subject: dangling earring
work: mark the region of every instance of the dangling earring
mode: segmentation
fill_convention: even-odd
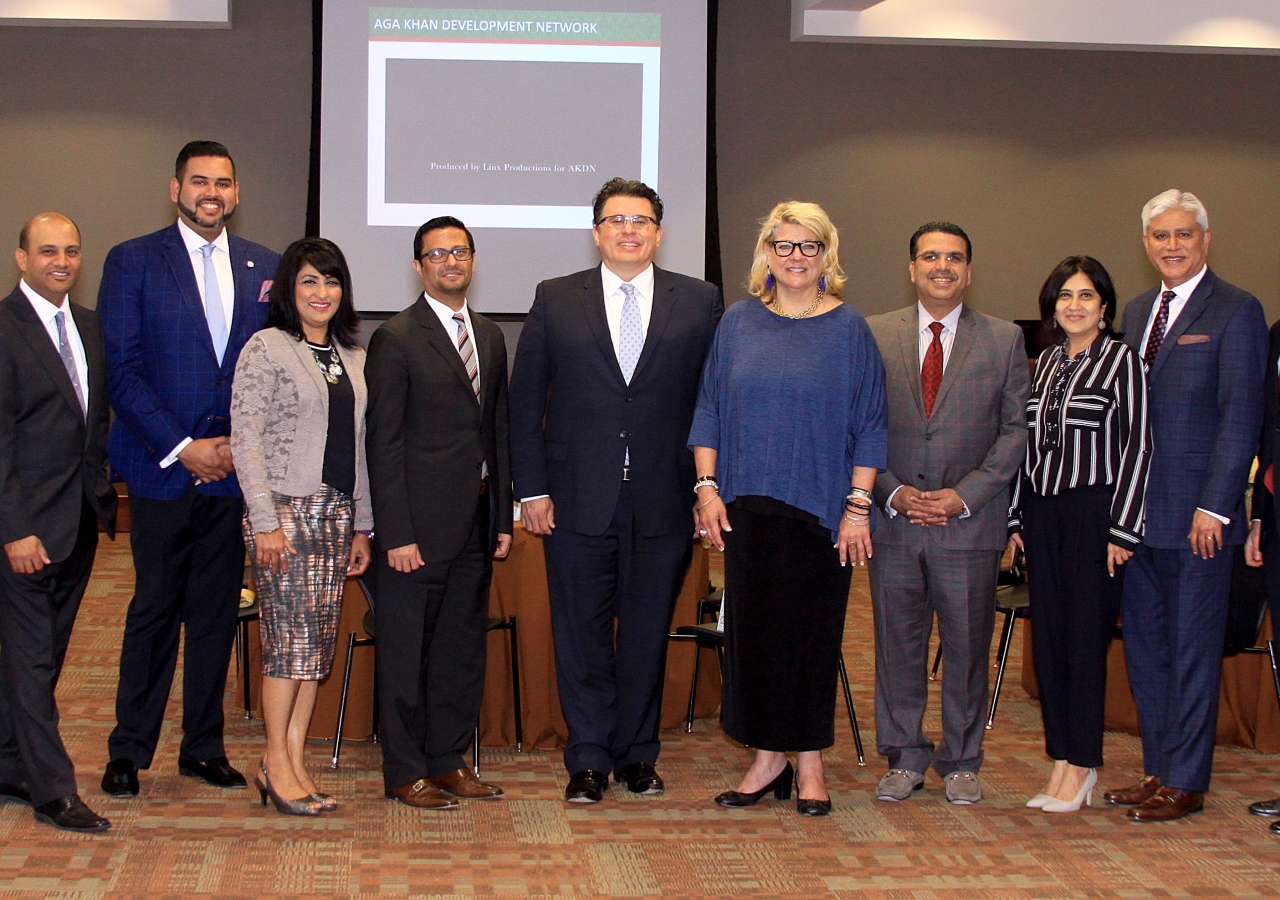
[[[1105,319],[1100,319],[1098,325],[1099,330],[1105,330],[1107,326]]]
[[[767,275],[765,286],[767,292],[773,290],[774,279],[771,270]]]
[[[818,286],[819,288],[819,293],[825,293],[826,289],[826,280],[825,275],[820,277]]]

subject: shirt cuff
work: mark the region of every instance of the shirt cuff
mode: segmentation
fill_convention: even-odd
[[[963,519],[967,518],[971,516],[971,512],[969,508],[966,503],[962,499],[963,511],[956,518]]]
[[[523,498],[518,502],[523,504],[534,500],[550,498],[548,493],[543,495],[537,495],[529,497]]]
[[[895,495],[902,489],[903,485],[899,485],[888,497],[883,507],[885,515],[891,519],[897,516],[898,514],[897,510],[892,507],[892,502]]]
[[[1231,519],[1227,517],[1218,514],[1209,510],[1197,507],[1197,511],[1203,512],[1208,515],[1216,519],[1224,525],[1231,525]]]
[[[187,437],[180,442],[159,464],[162,469],[166,469],[176,462],[181,451],[194,441],[191,437]]]

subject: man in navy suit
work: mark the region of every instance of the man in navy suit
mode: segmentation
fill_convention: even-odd
[[[654,767],[659,753],[658,724],[667,637],[674,602],[692,553],[694,465],[687,443],[703,363],[724,307],[719,288],[652,265],[662,237],[662,203],[655,191],[640,182],[613,179],[600,190],[593,203],[594,237],[603,265],[540,284],[519,341],[510,390],[513,475],[526,531],[544,536],[559,692],[569,732],[564,761],[571,776],[564,798],[570,802],[599,803],[607,787],[609,770],[634,793],[659,795],[665,788]]]
[[[1130,787],[1105,793],[1109,804],[1132,806],[1127,816],[1136,821],[1169,821],[1201,810],[1210,779],[1216,729],[1222,654],[1234,547],[1245,542],[1248,526],[1243,497],[1261,426],[1268,334],[1262,307],[1252,295],[1218,278],[1206,265],[1210,236],[1207,211],[1195,195],[1172,189],[1156,196],[1142,209],[1143,239],[1149,258],[1162,277],[1162,285],[1139,296],[1126,307],[1123,320],[1124,339],[1144,360],[1149,384],[1153,450],[1146,499],[1145,535],[1128,567],[1122,602],[1125,653],[1143,741],[1144,777]]]
[[[103,791],[116,797],[138,794],[137,770],[151,766],[174,673],[181,627],[185,627],[183,739],[178,762],[179,773],[223,787],[243,789],[246,780],[227,762],[223,742],[223,693],[236,628],[244,555],[241,521],[243,502],[229,448],[231,386],[238,355],[246,340],[265,324],[268,291],[279,257],[271,250],[229,234],[224,227],[239,202],[234,163],[223,144],[194,140],[180,151],[169,190],[180,214],[176,223],[157,232],[116,245],[106,257],[97,304],[106,338],[112,404],[116,413],[109,444],[110,460],[128,485],[136,585],[126,618],[116,704],[117,724],[109,739],[109,762],[102,781]]]

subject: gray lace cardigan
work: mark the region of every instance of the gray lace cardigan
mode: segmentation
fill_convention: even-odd
[[[231,449],[253,532],[271,531],[280,526],[272,499],[272,492],[293,497],[307,497],[320,489],[328,427],[328,386],[308,346],[280,329],[270,328],[255,333],[241,351],[235,371],[231,407]],[[365,447],[365,419],[367,391],[364,375],[365,350],[337,347],[339,356],[351,382],[355,398],[355,529],[368,530],[373,528]]]

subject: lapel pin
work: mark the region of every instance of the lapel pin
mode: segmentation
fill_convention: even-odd
[[[246,263],[247,267],[252,268],[254,267],[254,262],[251,260],[247,260]]]

